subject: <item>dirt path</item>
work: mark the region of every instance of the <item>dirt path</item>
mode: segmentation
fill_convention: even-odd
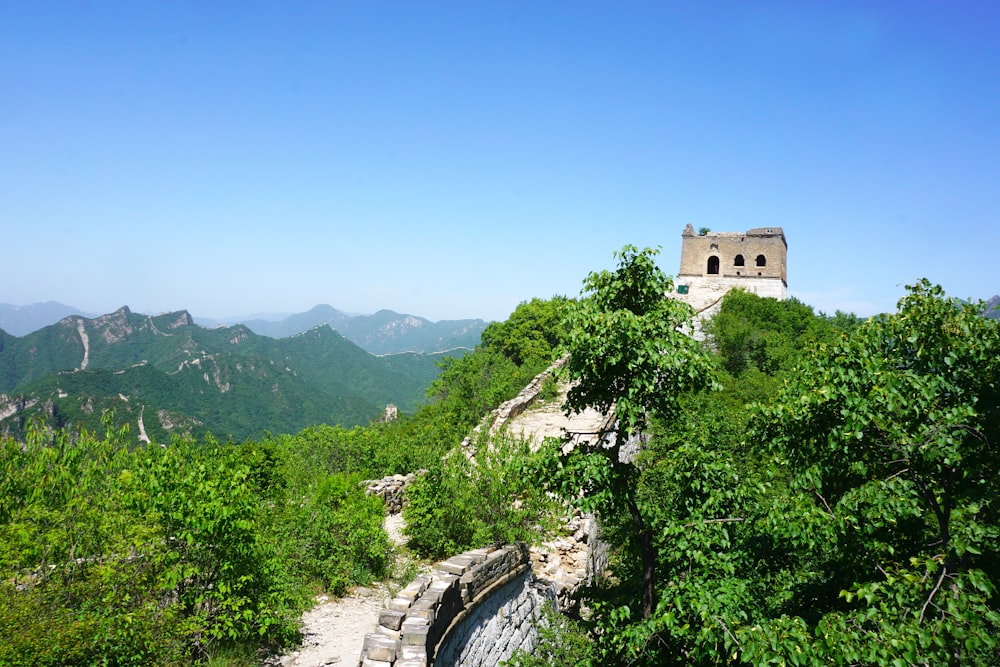
[[[305,613],[302,619],[303,643],[298,649],[281,658],[279,664],[285,667],[323,667],[328,665],[355,667],[359,659],[365,635],[373,631],[377,621],[378,615],[390,598],[388,590],[382,584],[369,588],[359,588],[347,596],[333,600],[324,595],[317,598],[317,606]]]
[[[303,639],[301,647],[268,664],[286,667],[314,667],[335,666],[355,667],[359,660],[365,635],[375,630],[380,611],[385,608],[392,596],[388,586],[382,582],[369,587],[358,587],[344,597],[334,600],[325,595],[316,597],[317,605],[303,614],[301,628]],[[385,528],[392,543],[398,548],[404,547],[403,522],[401,515],[386,516]]]
[[[270,664],[286,667],[317,667],[332,666],[357,667],[365,635],[375,630],[379,613],[387,604],[392,596],[387,584],[377,584],[369,588],[359,588],[343,598],[333,600],[325,596],[317,597],[317,606],[305,613],[302,619],[303,642],[300,647]],[[544,437],[560,437],[567,432],[574,434],[576,442],[593,438],[608,420],[604,415],[590,410],[566,418],[561,409],[562,395],[557,400],[530,408],[509,423],[508,429],[512,434],[534,439],[539,445]],[[391,542],[399,548],[406,546],[401,515],[392,515],[386,518],[385,527]]]

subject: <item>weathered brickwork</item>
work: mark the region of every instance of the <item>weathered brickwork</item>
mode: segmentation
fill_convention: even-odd
[[[419,576],[396,596],[381,614],[375,632],[366,635],[359,666],[364,667],[448,667],[460,665],[474,667],[493,667],[519,649],[530,650],[536,640],[536,622],[547,599],[554,599],[554,593],[536,583],[529,566],[528,548],[523,542],[496,549],[478,549],[444,560],[432,574]]]
[[[689,223],[683,231],[680,270],[676,280],[675,291],[667,296],[687,302],[699,315],[691,335],[702,340],[701,320],[708,319],[718,311],[723,297],[730,289],[739,288],[759,296],[784,300],[787,296],[787,242],[781,227],[751,229],[745,232],[709,232],[700,236]]]
[[[682,234],[682,248],[679,283],[683,283],[685,277],[714,276],[731,279],[748,278],[766,278],[779,279],[787,286],[787,243],[781,227],[751,229],[743,233],[733,232],[709,232],[703,235],[697,234],[689,223]]]

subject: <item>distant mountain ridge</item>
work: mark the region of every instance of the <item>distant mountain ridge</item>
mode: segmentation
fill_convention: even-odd
[[[995,295],[985,302],[986,306],[984,312],[986,317],[994,319],[1000,319],[1000,295]]]
[[[113,407],[120,422],[129,422],[133,437],[164,441],[176,434],[200,434],[208,430],[220,437],[259,437],[262,432],[294,432],[315,423],[359,425],[378,417],[389,402],[408,412],[423,400],[425,389],[438,374],[438,354],[371,355],[324,324],[294,336],[277,339],[256,334],[245,324],[209,329],[197,325],[186,310],[154,316],[135,314],[126,306],[114,312],[94,318],[72,315],[20,338],[0,330],[0,430],[21,434],[29,418],[38,414],[54,425],[82,425],[97,431],[103,411]]]
[[[273,338],[284,338],[303,333],[317,326],[328,325],[369,353],[379,355],[405,352],[434,353],[458,349],[472,349],[479,344],[481,335],[488,323],[480,319],[444,320],[435,323],[421,317],[382,310],[370,315],[354,315],[345,313],[322,303],[305,312],[283,316],[262,316],[219,320],[195,317],[194,322],[207,328],[243,324],[256,334]],[[0,329],[15,336],[23,336],[53,324],[72,314],[92,319],[98,316],[56,302],[52,301],[24,306],[0,304]]]
[[[22,306],[0,303],[0,329],[15,336],[23,336],[55,323],[64,318],[71,315],[78,315],[91,318],[93,315],[54,301],[43,302]]]
[[[408,314],[402,314],[389,310],[382,310],[370,315],[350,315],[322,303],[303,313],[290,315],[278,321],[259,319],[229,319],[228,324],[243,323],[257,334],[277,338],[283,338],[299,334],[317,326],[328,325],[359,346],[372,354],[392,354],[402,352],[433,353],[457,349],[473,349],[480,341],[481,335],[488,323],[480,319],[444,320],[436,322]],[[210,325],[210,320],[195,320]]]

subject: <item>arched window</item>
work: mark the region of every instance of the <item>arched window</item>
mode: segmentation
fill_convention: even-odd
[[[745,262],[744,257],[742,254],[737,254],[735,257],[734,262],[734,266],[745,266]]]
[[[710,256],[708,259],[707,269],[707,273],[713,275],[719,274],[720,261],[718,256]]]
[[[756,266],[761,267],[767,266],[766,265],[766,260],[765,256],[761,254],[756,257]]]

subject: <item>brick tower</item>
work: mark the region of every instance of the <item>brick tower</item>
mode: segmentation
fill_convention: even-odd
[[[698,311],[700,317],[707,317],[714,313],[726,292],[736,287],[761,296],[784,300],[787,295],[787,243],[781,227],[757,228],[743,232],[709,232],[699,235],[689,223],[682,233],[682,247],[680,267],[674,296],[687,302]]]

